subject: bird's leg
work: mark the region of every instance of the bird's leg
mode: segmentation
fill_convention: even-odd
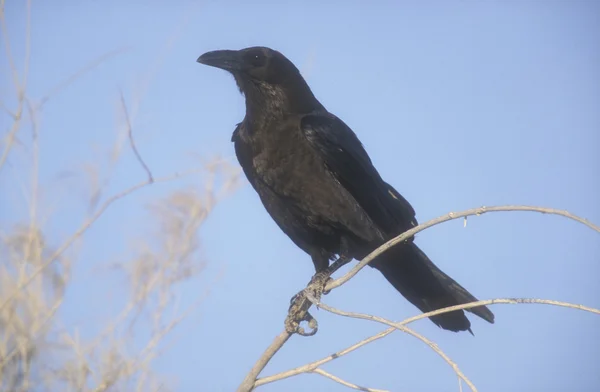
[[[352,260],[352,257],[349,256],[350,252],[349,245],[346,239],[342,238],[340,242],[340,246],[339,257],[330,265],[329,265],[325,271],[327,273],[327,277],[324,282],[322,292],[325,296],[330,292],[323,290],[330,279],[331,281],[331,276],[338,270]]]
[[[342,254],[323,272],[327,274],[327,277],[324,282],[322,294],[326,295],[331,291],[325,291],[324,289],[327,283],[331,280],[331,276],[338,270],[352,260],[352,258],[343,254]],[[318,273],[314,275],[316,276],[318,274]]]
[[[312,258],[318,272],[314,274],[306,288],[299,292],[291,298],[287,317],[285,322],[286,330],[291,333],[297,333],[303,336],[312,336],[318,331],[318,325],[317,321],[308,311],[313,302],[306,297],[308,292],[317,302],[317,308],[322,294],[329,294],[324,290],[330,279],[331,275],[353,259],[349,255],[348,248],[346,241],[342,240],[340,248],[340,255],[332,264],[321,270],[322,258]],[[311,330],[307,332],[299,325],[303,321],[307,321]]]
[[[308,284],[307,287],[299,292],[291,298],[290,303],[293,303],[297,297],[303,294],[305,290],[310,289],[313,293],[313,297],[319,300],[322,294],[328,295],[329,291],[325,292],[324,289],[327,283],[329,282],[331,275],[352,260],[352,258],[348,256],[344,255],[340,255],[333,263],[323,270],[315,273]]]

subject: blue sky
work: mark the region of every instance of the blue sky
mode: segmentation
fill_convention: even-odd
[[[565,209],[600,223],[600,196],[600,3],[593,1],[539,1],[317,2],[124,2],[102,1],[35,3],[33,7],[30,95],[38,98],[55,85],[106,52],[125,47],[129,50],[108,60],[51,99],[43,110],[41,140],[42,182],[56,193],[54,218],[48,223],[57,241],[76,227],[85,211],[81,187],[56,184],[56,174],[93,160],[101,147],[109,148],[114,139],[119,88],[132,95],[149,72],[152,76],[137,118],[138,147],[158,177],[191,166],[194,154],[205,157],[217,154],[235,160],[229,136],[244,114],[243,100],[229,74],[195,63],[197,56],[209,50],[263,45],[280,50],[301,68],[318,99],[356,131],[383,177],[412,203],[421,222],[446,213],[483,205],[528,204]],[[280,232],[245,179],[241,188],[217,208],[200,232],[209,275],[186,286],[184,304],[205,291],[211,276],[224,271],[200,307],[176,331],[168,352],[156,364],[156,369],[177,380],[177,391],[232,391],[281,328],[290,297],[307,283],[314,269],[308,257]],[[558,217],[529,213],[501,213],[469,219],[466,229],[457,221],[433,228],[417,236],[417,242],[436,264],[481,299],[504,297],[537,297],[600,306],[600,236],[583,226]],[[539,305],[495,305],[495,325],[471,318],[475,335],[448,333],[425,319],[412,326],[439,344],[482,391],[589,391],[600,382],[596,361],[600,350],[600,318],[587,313]],[[435,353],[413,338],[399,332],[323,367],[328,371],[357,384],[396,391],[457,391],[454,373]],[[93,267],[123,250],[124,233],[144,230],[141,204],[175,189],[182,184],[156,186],[114,206],[91,231],[62,314],[64,321],[90,328],[102,307],[111,306],[108,294],[116,283],[96,278]],[[386,327],[361,320],[349,320],[318,310],[320,332],[313,338],[293,337],[265,370],[265,375],[295,367],[337,351]],[[419,313],[374,270],[365,269],[353,280],[323,299],[340,309],[377,314],[397,321]],[[302,375],[260,388],[265,391],[345,391],[345,387],[316,375]],[[24,206],[10,189],[15,173],[0,176],[0,214],[6,222],[24,218]],[[8,1],[6,16],[14,54],[20,65],[23,57],[24,6]],[[115,191],[144,179],[144,173],[130,155],[117,166],[110,189]],[[10,107],[12,92],[5,60],[1,61],[2,99]]]

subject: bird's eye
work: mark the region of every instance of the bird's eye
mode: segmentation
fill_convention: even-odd
[[[255,51],[257,52],[249,53],[249,57],[248,57],[251,63],[254,67],[259,67],[264,65],[265,61],[265,57],[262,52],[261,52]]]

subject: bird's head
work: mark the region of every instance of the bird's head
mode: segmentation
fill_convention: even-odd
[[[280,52],[266,47],[257,46],[238,50],[221,50],[211,51],[203,54],[196,60],[199,63],[225,70],[233,75],[240,90],[246,97],[248,103],[249,98],[255,103],[269,101],[278,101],[281,105],[301,106],[293,108],[299,110],[314,110],[315,105],[320,106],[296,66]]]
[[[299,76],[299,72],[292,62],[289,60],[278,51],[265,47],[250,47],[238,51],[232,50],[220,50],[208,52],[201,55],[197,60],[199,63],[223,69],[231,73],[237,78],[249,79],[260,82],[265,82],[271,84],[278,84],[295,75]]]

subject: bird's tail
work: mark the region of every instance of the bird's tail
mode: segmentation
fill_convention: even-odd
[[[378,269],[384,276],[402,295],[423,312],[427,312],[450,306],[458,305],[478,301],[475,297],[454,280],[443,272],[413,243],[407,243],[390,248],[370,264],[374,268]],[[462,310],[458,310],[430,317],[432,322],[444,329],[456,332],[461,331],[471,331],[469,321]],[[494,315],[485,305],[468,309],[472,313],[491,323],[494,323]]]

